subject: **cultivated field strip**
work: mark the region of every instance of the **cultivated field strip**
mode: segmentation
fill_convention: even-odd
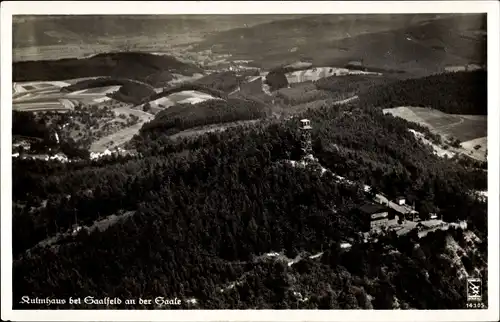
[[[106,95],[119,90],[120,86],[108,86],[88,89],[69,93],[61,92],[61,88],[70,85],[70,82],[77,80],[69,80],[71,81],[35,82],[13,83],[13,109],[20,111],[33,111],[31,112],[42,111],[57,110],[61,111],[73,109],[79,103],[92,105],[100,103],[111,99]]]
[[[315,81],[319,79],[328,77],[332,76],[355,75],[382,75],[381,73],[369,72],[362,71],[358,70],[352,70],[344,68],[328,67],[319,67],[311,69],[296,71],[289,73],[285,75],[289,83],[299,83],[309,81]]]

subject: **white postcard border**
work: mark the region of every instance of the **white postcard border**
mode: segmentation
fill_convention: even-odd
[[[1,316],[3,320],[24,321],[89,321],[93,320],[112,321],[256,321],[410,321],[493,321],[499,319],[499,257],[497,245],[499,245],[499,145],[499,61],[499,5],[497,1],[350,1],[343,2],[325,1],[229,1],[225,2],[203,1],[178,2],[126,1],[80,1],[27,1],[13,2],[3,1],[1,5],[1,106],[1,177],[2,181],[1,200],[1,269]],[[11,212],[12,206],[11,113],[9,107],[12,103],[12,14],[282,14],[330,13],[338,14],[373,13],[488,13],[488,158],[489,162],[488,193],[488,266],[489,310],[379,311],[347,310],[244,310],[170,310],[166,311],[118,310],[42,310],[12,310],[12,287]]]

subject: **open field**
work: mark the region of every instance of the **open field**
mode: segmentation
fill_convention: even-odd
[[[455,138],[461,141],[461,147],[457,148],[449,147],[448,151],[436,146],[430,142],[438,155],[442,156],[446,155],[450,157],[457,153],[460,153],[480,161],[486,161],[487,135],[487,116],[483,115],[471,115],[447,114],[434,109],[418,107],[398,107],[383,110],[384,114],[390,114],[427,127],[434,133],[440,135],[446,139]],[[481,146],[476,149],[477,145]]]
[[[303,69],[308,68],[312,66],[312,63],[308,62],[296,61],[298,62],[295,62],[285,66],[285,67],[290,68],[299,69]]]
[[[167,108],[173,106],[177,104],[194,104],[213,99],[220,99],[205,93],[199,91],[193,90],[187,90],[168,95],[149,102],[149,105],[154,109],[158,109]],[[143,103],[140,107],[142,108],[144,105]]]
[[[476,116],[453,114],[447,114],[431,108],[415,107],[396,107],[396,108],[383,109],[384,114],[388,113],[404,119],[408,121],[415,122],[427,127],[433,132],[448,138],[453,137],[463,142],[487,136],[487,116],[475,115]]]
[[[486,154],[487,146],[487,137],[482,137],[480,138],[474,139],[469,141],[463,142],[461,144],[462,149],[466,151],[470,157],[474,158],[478,160],[486,161],[485,152]],[[475,148],[478,147],[477,149]]]
[[[179,74],[172,74],[173,78],[172,80],[168,82],[170,86],[171,85],[174,85],[188,82],[192,82],[201,78],[205,76],[204,75],[200,73],[195,73],[194,75],[190,76],[183,75]]]
[[[70,93],[61,92],[61,88],[71,84],[65,81],[51,81],[49,82],[25,82],[13,84],[13,109],[21,111],[66,110],[71,110],[79,103],[91,105],[100,103],[110,99],[106,94],[114,92],[118,90],[121,86],[109,86],[97,88],[93,88]]]
[[[69,83],[61,81],[49,81],[45,82],[17,82],[13,83],[13,94],[30,93],[34,93],[47,91],[52,92],[66,86],[70,85]]]
[[[144,122],[140,122],[134,125],[123,129],[105,137],[99,139],[91,144],[90,151],[93,152],[102,152],[107,149],[111,149],[119,146],[129,141],[134,135],[138,133],[142,126]]]
[[[332,76],[359,75],[382,75],[381,73],[360,71],[361,70],[353,70],[345,68],[329,67],[318,67],[309,69],[296,71],[289,73],[285,75],[289,83],[297,83],[311,81],[315,81],[324,78]]]
[[[477,64],[465,64],[467,65],[457,66],[449,66],[445,67],[445,71],[448,72],[470,71],[474,70],[478,70],[483,68],[483,67]]]
[[[114,92],[118,90],[122,86],[103,86],[105,87],[100,87],[85,89],[86,90],[77,91],[70,93],[69,96],[72,96],[80,94],[105,94]]]
[[[63,102],[33,102],[31,103],[20,103],[12,106],[14,110],[29,112],[48,111],[67,111],[73,109],[67,105],[62,103]]]

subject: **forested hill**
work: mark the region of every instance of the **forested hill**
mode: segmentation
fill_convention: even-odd
[[[164,82],[172,79],[172,73],[177,73],[185,75],[190,75],[202,71],[199,67],[182,62],[171,56],[165,55],[159,55],[137,52],[118,52],[112,53],[98,54],[89,58],[52,60],[42,61],[32,61],[14,62],[13,67],[13,82],[41,80],[52,81],[88,77],[108,76],[122,78],[128,78],[143,81],[151,85],[155,86]]]
[[[373,86],[360,95],[360,99],[364,104],[384,108],[390,108],[402,106],[414,106],[434,108],[446,113],[455,114],[487,115],[487,72],[483,70],[475,70],[477,71],[446,73],[438,74],[420,78],[403,80],[379,86]]]
[[[377,308],[460,309],[465,301],[464,283],[445,254],[448,237],[440,233],[419,241],[422,251],[415,250],[413,239],[387,239],[380,246],[359,244],[360,219],[352,212],[367,200],[360,186],[346,186],[335,182],[330,174],[294,168],[277,161],[297,157],[297,121],[291,120],[284,123],[232,129],[195,138],[171,141],[166,133],[151,137],[139,137],[135,145],[142,157],[76,164],[59,164],[22,160],[13,160],[13,197],[14,299],[26,295],[67,297],[82,294],[102,298],[106,296],[154,298],[165,293],[170,297],[197,298],[197,308],[332,308],[337,309]],[[373,185],[393,196],[405,193],[409,200],[424,200],[426,206],[416,201],[416,207],[439,208],[446,221],[466,219],[471,229],[483,240],[486,235],[486,205],[469,197],[470,189],[486,189],[486,174],[436,157],[407,131],[409,124],[401,119],[385,117],[380,110],[367,106],[347,105],[322,108],[305,114],[314,124],[314,152],[322,164],[341,175]],[[24,252],[40,241],[71,228],[74,223],[87,225],[122,211],[135,211],[135,214],[103,231],[81,232],[76,236],[44,249],[32,249],[29,255]],[[323,251],[325,257],[315,262],[307,260],[294,267],[278,261],[255,261],[255,256],[282,250],[289,259],[308,251],[312,254]],[[486,251],[483,243],[465,267],[470,271],[485,265],[481,258]],[[354,245],[351,252],[338,252],[339,244],[347,239]],[[220,292],[222,286],[241,280],[232,293]],[[299,302],[293,292],[302,292],[309,302]],[[453,238],[464,245],[466,238],[452,231]],[[48,307],[23,306],[14,300],[15,308],[31,309]],[[69,308],[63,305],[50,307]]]
[[[172,135],[184,130],[200,126],[215,124],[220,124],[239,121],[252,120],[263,118],[271,114],[271,109],[264,104],[255,101],[233,98],[228,99],[213,99],[194,104],[178,104],[163,110],[156,114],[154,119],[146,123],[141,127],[139,135],[152,139],[156,138],[163,135]]]

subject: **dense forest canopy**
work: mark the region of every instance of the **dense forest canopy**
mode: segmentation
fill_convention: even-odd
[[[12,135],[14,136],[18,135],[23,136],[33,137],[42,139],[47,137],[50,135],[50,131],[46,125],[46,121],[42,119],[37,119],[33,113],[28,112],[12,111]]]
[[[267,74],[266,78],[266,82],[270,87],[273,91],[286,87],[288,85],[288,81],[285,74],[288,72],[285,68],[278,68],[273,70],[272,70]]]
[[[430,107],[446,113],[455,114],[487,115],[487,72],[483,70],[474,71],[447,73],[438,74],[416,79],[410,79],[393,82],[384,86],[370,87],[359,97],[368,104],[385,108],[390,108],[400,106],[411,106]]]
[[[194,84],[213,89],[222,92],[229,93],[235,90],[240,84],[244,82],[246,76],[258,76],[259,74],[258,70],[251,70],[243,72],[236,73],[232,71],[215,72],[201,78],[195,81]]]
[[[344,309],[393,308],[442,309],[459,307],[464,301],[464,284],[457,275],[457,270],[435,249],[444,249],[450,234],[458,243],[466,243],[462,232],[436,233],[418,241],[422,250],[414,251],[415,236],[399,238],[389,236],[378,244],[362,244],[359,233],[361,221],[354,211],[369,200],[361,186],[365,182],[393,197],[403,193],[416,202],[416,207],[438,208],[446,221],[466,220],[473,231],[483,240],[487,236],[487,205],[472,198],[469,190],[487,189],[487,174],[462,164],[440,159],[408,132],[408,127],[420,127],[400,119],[384,116],[376,106],[360,103],[322,107],[302,114],[313,121],[314,153],[322,165],[360,184],[352,186],[337,183],[331,174],[295,168],[279,161],[300,156],[296,118],[281,123],[269,121],[248,128],[229,128],[225,131],[172,141],[167,130],[181,109],[168,109],[142,130],[142,134],[132,141],[140,156],[64,164],[44,163],[32,160],[13,160],[13,200],[14,298],[27,294],[69,296],[82,293],[102,297],[155,296],[159,294],[198,299],[200,308],[331,308]],[[93,222],[124,211],[134,211],[133,215],[101,231],[82,231],[74,237],[63,234],[75,224],[91,226]],[[288,258],[324,252],[320,259],[305,259],[292,266],[276,261],[261,260],[258,255],[280,250]],[[484,265],[485,248],[483,243],[476,255],[468,248],[464,266]],[[39,242],[48,243],[49,236],[59,236],[56,243],[44,248],[32,248]],[[350,251],[339,251],[339,244],[346,240],[354,244]],[[220,291],[222,286],[241,280],[231,292]],[[310,298],[307,302],[298,301],[294,291]],[[412,285],[420,285],[422,289],[406,292]]]
[[[390,76],[356,75],[346,75],[344,76],[333,76],[322,78],[314,82],[314,85],[320,90],[324,90],[332,92],[338,97],[344,97],[347,95],[352,95],[364,92],[371,87],[389,83],[397,81],[398,80]]]

